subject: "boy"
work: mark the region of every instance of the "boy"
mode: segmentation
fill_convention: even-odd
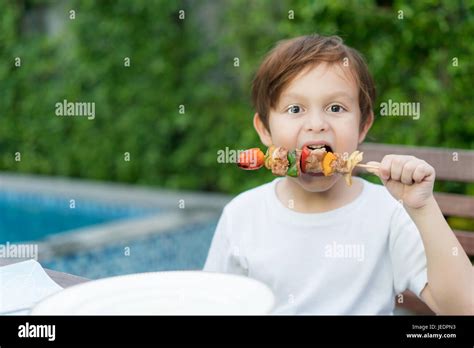
[[[372,184],[360,178],[354,178],[352,186],[347,186],[340,175],[283,177],[238,195],[225,207],[214,236],[204,270],[244,275],[264,282],[272,289],[276,298],[274,314],[393,314],[396,295],[409,288],[438,314],[473,314],[473,268],[467,256],[442,215],[433,195],[435,171],[428,163],[412,156],[388,155],[382,159],[380,171],[375,171],[385,186]],[[281,146],[291,150],[313,144],[326,144],[336,153],[352,153],[364,139],[373,122],[374,84],[364,61],[357,51],[345,45],[338,36],[308,35],[281,42],[266,56],[254,79],[252,96],[255,109],[254,126],[263,144]]]

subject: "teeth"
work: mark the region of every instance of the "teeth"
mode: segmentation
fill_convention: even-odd
[[[313,150],[316,149],[323,148],[326,146],[324,145],[320,144],[322,145],[308,145],[308,149],[309,148]]]

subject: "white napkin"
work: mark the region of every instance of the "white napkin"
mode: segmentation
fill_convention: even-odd
[[[0,315],[5,314],[12,314],[21,315],[28,314],[31,307],[43,299],[63,289],[50,278],[39,263],[33,259],[26,261],[0,267]]]

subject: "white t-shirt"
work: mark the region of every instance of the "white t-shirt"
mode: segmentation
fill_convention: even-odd
[[[276,301],[273,314],[393,314],[395,296],[408,288],[418,296],[427,282],[426,258],[420,234],[415,225],[401,204],[392,197],[385,187],[371,183],[359,178],[354,179],[363,181],[363,191],[355,200],[344,206],[324,213],[299,213],[285,206],[276,196],[276,185],[280,178],[240,194],[226,205],[218,223],[203,271],[241,274],[266,283],[274,291]]]

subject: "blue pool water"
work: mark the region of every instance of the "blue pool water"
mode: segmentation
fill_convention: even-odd
[[[92,279],[97,279],[111,276],[143,272],[177,270],[198,270],[203,268],[216,226],[218,221],[211,221],[207,223],[195,224],[165,233],[154,235],[145,239],[119,243],[105,247],[71,254],[40,262],[43,267]]]
[[[37,240],[52,234],[72,229],[123,219],[145,216],[160,211],[157,209],[138,208],[131,206],[124,206],[76,199],[72,208],[70,198],[12,191],[0,191],[0,243]]]

